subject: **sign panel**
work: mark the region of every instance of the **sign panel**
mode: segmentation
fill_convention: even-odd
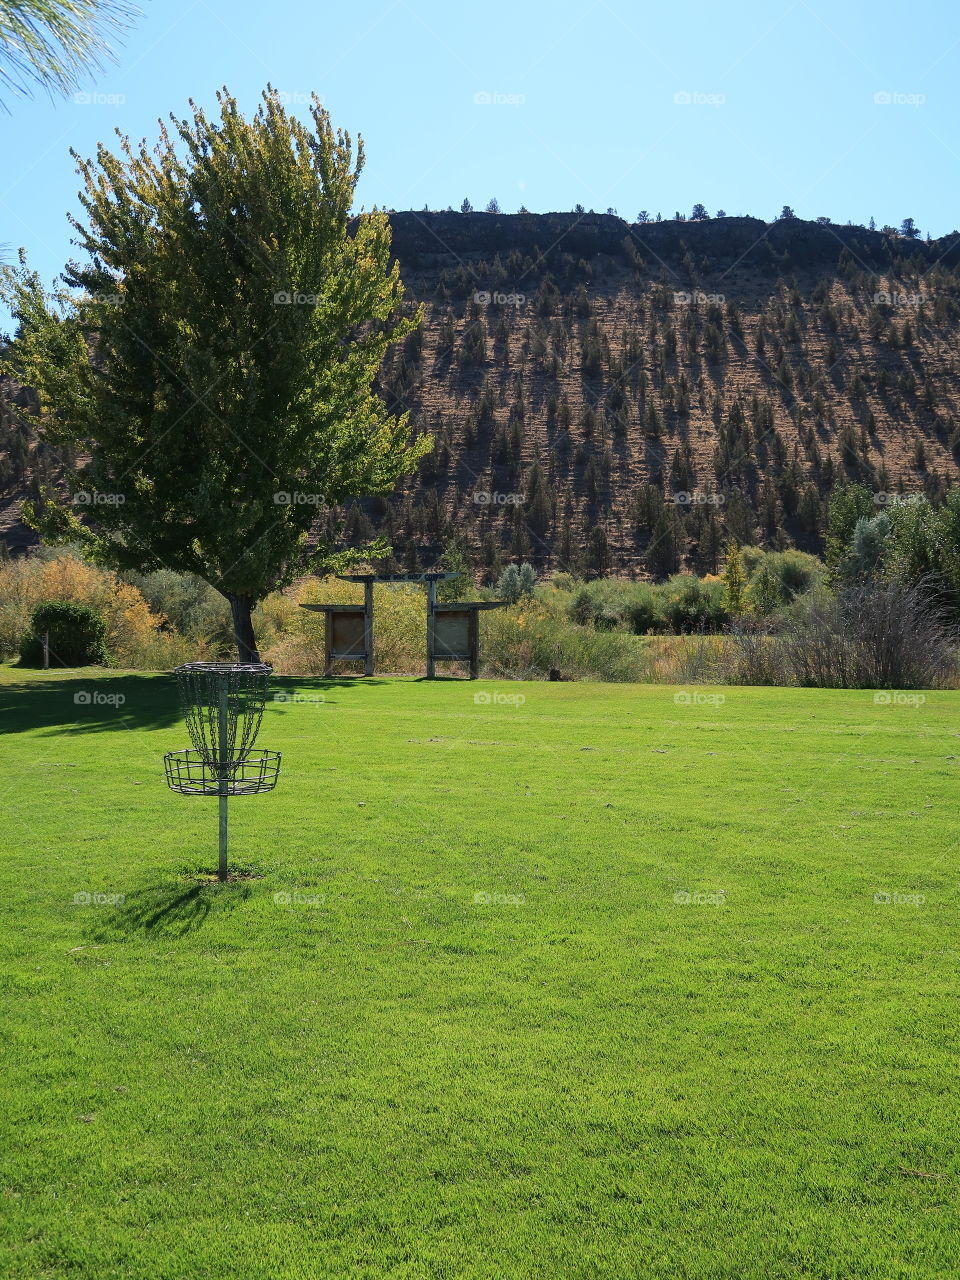
[[[452,611],[445,610],[434,615],[434,657],[439,658],[467,658],[471,657],[470,632],[470,610]]]
[[[331,613],[332,625],[332,656],[339,659],[355,658],[360,659],[365,656],[365,616],[362,608],[355,611],[340,611]]]

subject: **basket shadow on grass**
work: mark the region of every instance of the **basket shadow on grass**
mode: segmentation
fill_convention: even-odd
[[[244,902],[251,896],[250,880],[236,880],[223,884],[213,880],[190,881],[185,878],[143,887],[128,894],[102,928],[102,933],[111,936],[181,938],[200,929],[211,914],[230,910]]]

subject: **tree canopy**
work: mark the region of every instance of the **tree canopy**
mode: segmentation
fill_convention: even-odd
[[[122,0],[0,0],[0,93],[29,96],[36,87],[63,93],[79,84],[84,73],[100,66],[111,54],[108,37],[121,33],[140,10]]]
[[[398,265],[390,262],[391,229],[384,212],[350,216],[355,187],[363,164],[363,144],[334,127],[315,96],[309,125],[287,115],[275,91],[269,86],[253,119],[246,121],[226,89],[218,93],[219,120],[191,103],[192,116],[162,124],[156,149],[121,138],[118,155],[101,144],[93,161],[76,156],[85,218],[74,223],[87,263],[69,265],[64,277],[73,292],[50,297],[24,264],[6,290],[20,329],[7,357],[6,368],[39,396],[41,432],[48,444],[88,458],[71,476],[72,502],[47,489],[30,514],[42,534],[80,540],[101,563],[144,572],[162,567],[196,573],[230,600],[241,658],[257,654],[249,613],[259,599],[333,555],[332,536],[309,542],[319,511],[358,496],[388,492],[430,446],[411,438],[407,414],[392,415],[372,387],[386,349],[417,326],[420,313],[406,314]]]

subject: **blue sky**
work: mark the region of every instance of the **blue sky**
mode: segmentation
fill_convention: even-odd
[[[956,195],[960,155],[956,67],[960,54],[960,9],[939,1],[916,9],[890,2],[742,0],[727,5],[676,0],[643,6],[623,0],[486,0],[481,6],[440,0],[367,0],[349,5],[254,0],[144,0],[145,12],[118,51],[117,64],[90,78],[78,100],[11,100],[11,114],[0,118],[4,161],[0,185],[0,234],[8,259],[21,244],[43,277],[52,280],[72,253],[66,212],[77,209],[77,181],[68,147],[89,155],[118,128],[136,137],[155,137],[157,116],[185,112],[189,96],[207,106],[223,82],[250,113],[268,80],[287,96],[293,111],[317,90],[338,125],[364,136],[368,156],[358,201],[394,208],[458,207],[465,195],[479,208],[495,195],[504,209],[569,210],[577,203],[635,218],[639,210],[688,213],[693,203],[771,218],[788,202],[799,216],[898,223],[908,214],[935,237],[960,226]]]

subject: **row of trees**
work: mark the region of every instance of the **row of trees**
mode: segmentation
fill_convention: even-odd
[[[711,220],[711,216],[721,220],[729,216],[723,208],[718,209],[715,215],[711,215],[703,203],[696,202],[688,216],[676,210],[671,221],[683,222],[690,221],[698,222]],[[912,240],[920,237],[921,233],[912,217],[905,217],[899,226],[886,225],[881,228],[883,234],[901,237]],[[660,223],[664,220],[661,213],[651,214],[646,210],[640,210],[636,218],[637,224]],[[795,221],[799,219],[791,206],[785,204],[776,216],[775,221]],[[484,212],[498,214],[504,212],[495,196],[484,207]],[[469,198],[464,198],[460,206],[460,213],[473,213],[475,209]],[[833,220],[827,216],[821,215],[813,219],[818,225],[831,225]],[[580,215],[593,211],[578,203],[574,208],[573,213]],[[877,229],[875,221],[871,216],[866,228],[872,231]],[[608,207],[606,213],[610,216],[618,216],[615,207]],[[517,212],[522,213],[530,212],[522,205]],[[863,225],[847,222],[848,226]],[[424,212],[429,212],[429,206],[424,206]],[[452,206],[447,211],[452,212]]]

